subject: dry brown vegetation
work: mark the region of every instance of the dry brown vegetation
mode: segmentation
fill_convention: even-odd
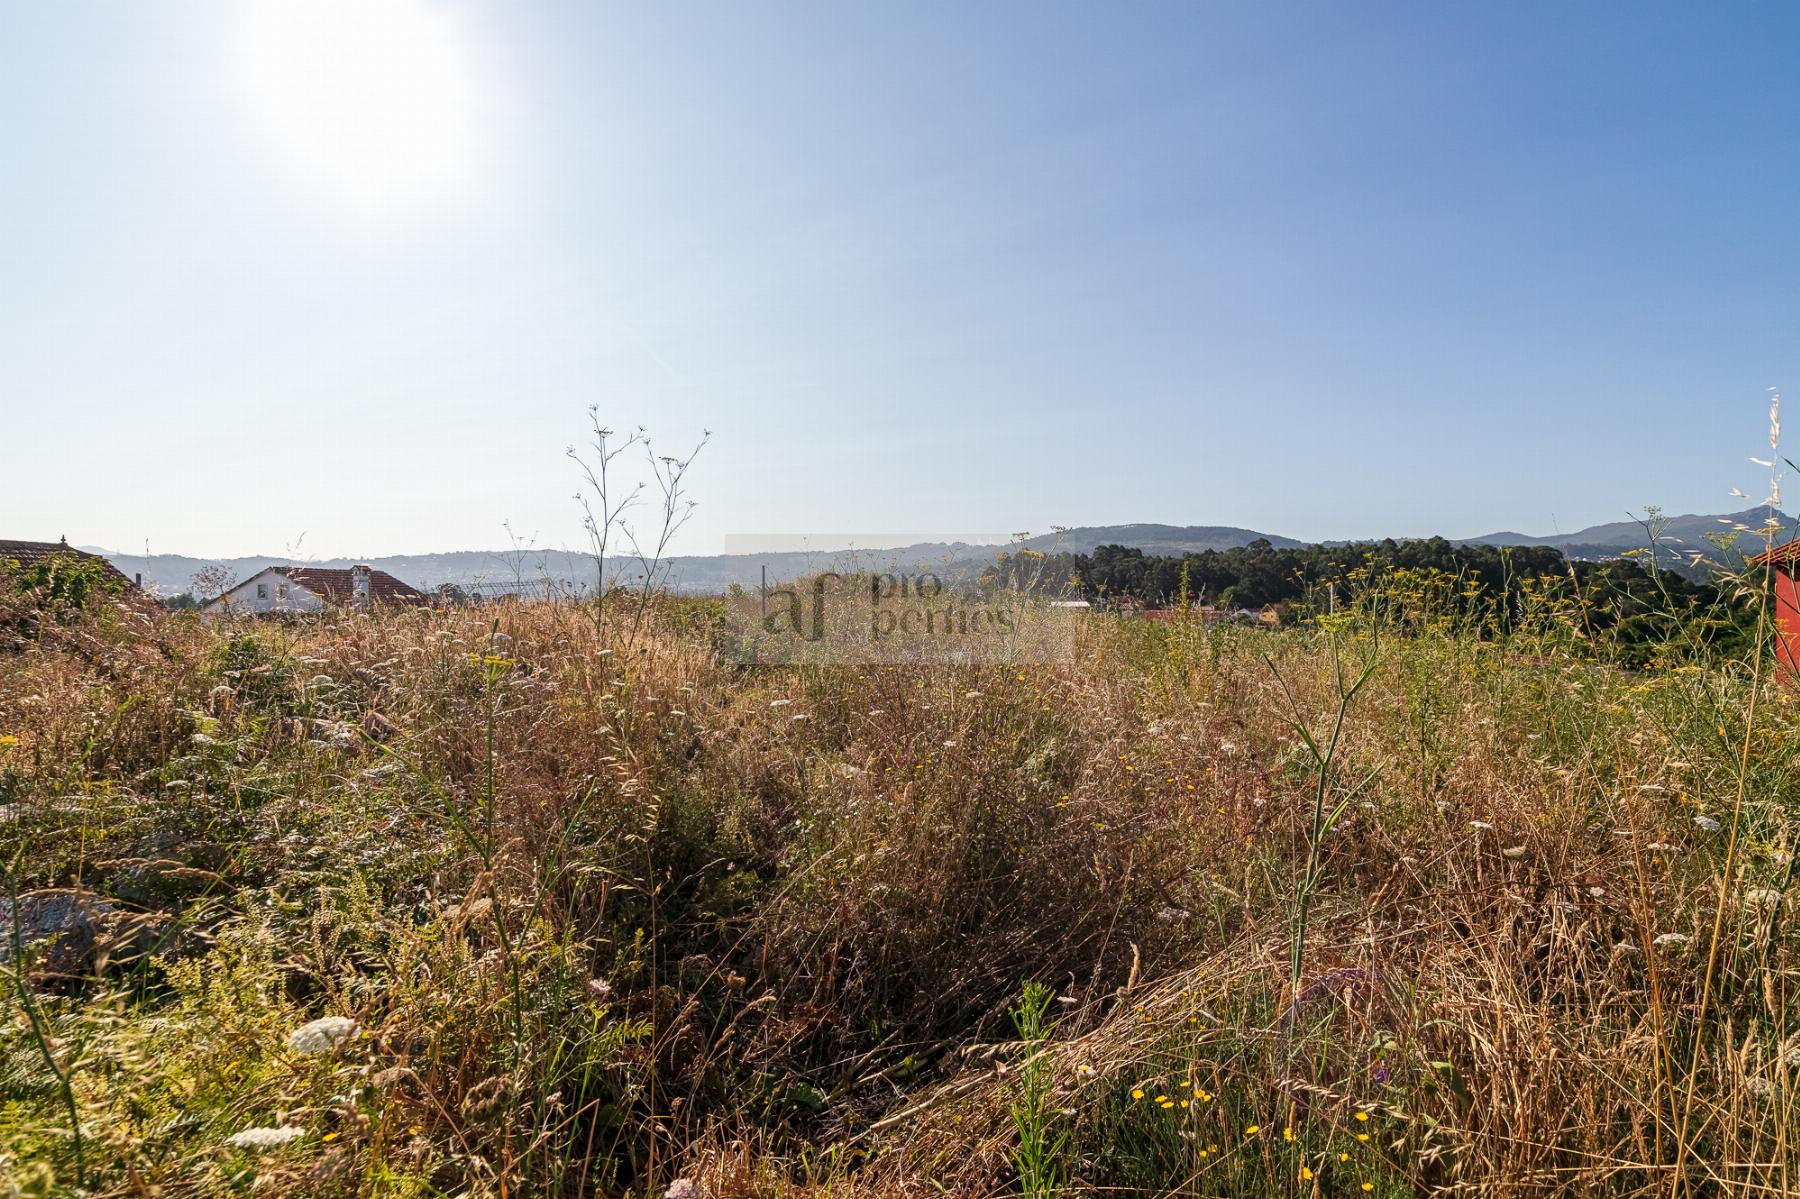
[[[1619,669],[1549,585],[1502,637],[1477,637],[1428,612],[1371,602],[1339,620],[1276,632],[1093,618],[1073,661],[1049,667],[752,669],[717,659],[706,603],[660,599],[635,638],[570,605],[509,605],[337,617],[297,624],[155,619],[98,607],[60,621],[31,615],[18,597],[0,663],[0,835],[20,894],[77,888],[111,907],[76,968],[49,971],[39,944],[11,976],[0,1066],[0,1194],[148,1194],[589,1195],[1016,1194],[1021,1083],[1033,1061],[1048,1066],[1053,1188],[1070,1194],[1800,1194],[1793,860],[1796,698],[1746,662],[1676,652],[1648,671]],[[1340,703],[1334,663],[1373,669],[1322,777],[1298,730],[1323,738]],[[1342,816],[1322,829],[1298,990],[1289,962],[1318,794]],[[1008,1015],[1028,981],[1054,989],[1046,1039],[1021,1044]],[[291,1034],[326,1015],[355,1022],[316,1053]],[[232,1143],[252,1128],[299,1130],[271,1149]],[[71,1137],[62,1079],[84,1135]]]

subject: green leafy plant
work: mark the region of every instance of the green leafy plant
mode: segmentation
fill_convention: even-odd
[[[1023,1047],[1024,1056],[1017,1070],[1017,1091],[1009,1111],[1019,1139],[1013,1157],[1022,1196],[1040,1199],[1060,1193],[1062,1174],[1061,1156],[1067,1140],[1067,1134],[1053,1130],[1054,1112],[1051,1105],[1052,1079],[1047,1053],[1050,1029],[1046,1013],[1055,996],[1052,989],[1036,981],[1025,984],[1019,1005],[1010,1011],[1011,1020]]]

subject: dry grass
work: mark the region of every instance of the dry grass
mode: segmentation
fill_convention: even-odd
[[[1795,697],[1769,682],[1746,744],[1751,679],[1742,662],[1695,659],[1644,673],[1618,669],[1553,605],[1504,643],[1429,622],[1380,640],[1376,675],[1350,711],[1332,793],[1370,776],[1323,843],[1300,994],[1288,987],[1294,886],[1307,857],[1313,780],[1275,671],[1314,730],[1335,706],[1327,645],[1368,650],[1366,626],[1268,632],[1093,621],[1075,662],[1025,668],[748,670],[714,658],[704,604],[664,600],[629,649],[570,606],[500,606],[243,626],[105,615],[30,632],[0,651],[0,836],[22,889],[79,885],[169,919],[156,954],[88,979],[36,980],[79,1096],[93,1194],[657,1194],[681,1176],[713,1195],[1009,1193],[1016,1066],[1006,1013],[1027,979],[1057,988],[1052,1056],[1072,1193],[1231,1194],[1650,1194],[1671,1191],[1689,1072],[1697,1064],[1684,1171],[1692,1194],[1800,1194],[1793,849]],[[72,1193],[72,1144],[18,1017],[0,1040],[0,1168],[22,1193]],[[1739,780],[1746,798],[1704,1026],[1696,1021]],[[289,1031],[324,1013],[354,1018],[359,1033],[322,1057],[290,1050]],[[251,1126],[304,1128],[288,1146],[258,1155],[226,1142]]]

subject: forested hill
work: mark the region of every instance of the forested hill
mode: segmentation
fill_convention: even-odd
[[[1596,560],[1648,549],[1654,537],[1662,565],[1679,568],[1697,558],[1704,563],[1730,562],[1736,551],[1756,552],[1761,548],[1756,535],[1772,521],[1780,541],[1795,535],[1794,519],[1774,507],[1757,507],[1726,514],[1690,514],[1665,518],[1651,509],[1644,518],[1599,524],[1564,534],[1533,536],[1512,532],[1498,532],[1467,539],[1466,544],[1554,547],[1570,558]]]

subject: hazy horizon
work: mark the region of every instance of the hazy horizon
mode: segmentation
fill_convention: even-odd
[[[1018,540],[1018,533],[885,533],[834,534],[816,533],[727,534],[711,549],[689,539],[669,556],[692,558],[808,553],[875,552],[934,544],[1005,547]],[[190,558],[216,562],[263,558],[299,563],[406,557],[433,557],[462,554],[490,555],[497,561],[510,556],[557,555],[590,556],[588,545],[540,542],[516,546],[472,542],[450,546],[390,550],[380,553],[328,553],[306,550],[303,543],[285,552],[255,551],[211,554],[184,547],[140,549],[70,541],[75,548],[103,553],[116,561],[163,556]],[[1217,527],[1239,529],[1308,544],[1318,544],[1439,537],[1455,542],[1506,533],[1537,539],[1567,537],[1595,527],[1648,519],[1642,509],[1576,527],[1538,530],[1507,526],[1471,531],[1393,534],[1376,529],[1345,537],[1309,538],[1265,526],[1220,526],[1205,522],[1133,521],[1104,525],[1082,523],[1057,526],[1066,529],[1157,527],[1175,529]],[[1761,506],[1744,504],[1743,497],[1733,497],[1742,508],[1728,502],[1715,512],[1697,513],[1660,512],[1662,519],[1710,518]],[[1026,531],[1034,538],[1056,536],[1054,527]],[[628,561],[632,554],[609,548],[608,560]],[[54,542],[55,536],[23,539]]]

